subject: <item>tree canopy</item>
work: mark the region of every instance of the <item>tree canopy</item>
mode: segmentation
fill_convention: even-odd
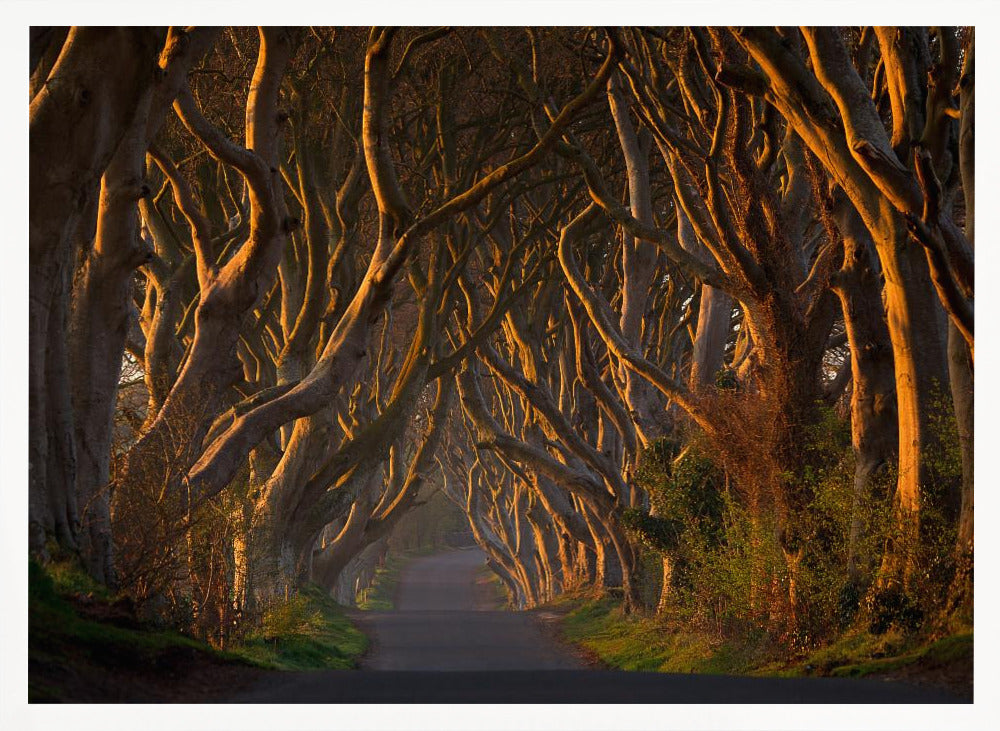
[[[153,611],[183,615],[189,628],[220,641],[272,599],[314,582],[350,604],[400,519],[437,488],[465,512],[473,535],[518,606],[532,607],[581,586],[611,592],[627,611],[673,613],[734,631],[757,627],[793,643],[830,635],[855,619],[904,625],[914,617],[971,623],[973,534],[974,184],[975,37],[966,27],[42,28],[32,28],[30,82],[30,540],[34,556],[77,555],[91,575]]]

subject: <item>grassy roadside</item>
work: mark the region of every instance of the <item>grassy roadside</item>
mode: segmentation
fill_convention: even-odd
[[[352,669],[369,644],[367,637],[348,620],[342,607],[335,602],[320,587],[310,586],[265,614],[262,628],[230,649],[230,653],[260,667],[279,670]]]
[[[29,567],[29,698],[30,702],[208,700],[214,696],[230,693],[255,679],[265,670],[292,670],[352,667],[367,647],[367,638],[348,621],[342,609],[317,588],[310,588],[266,613],[261,629],[223,651],[181,633],[153,628],[139,621],[127,603],[116,600],[70,563],[57,563],[44,568],[33,561]]]
[[[388,611],[394,608],[394,597],[400,574],[404,566],[416,555],[414,552],[401,555],[392,555],[388,556],[383,566],[376,568],[371,586],[361,592],[358,597],[357,608],[364,611]]]
[[[625,616],[614,600],[583,597],[570,597],[557,602],[555,607],[562,616],[561,627],[565,639],[582,647],[608,666],[619,669],[661,672],[783,676],[880,677],[927,683],[967,696],[972,693],[973,633],[959,633],[933,642],[918,644],[896,633],[874,636],[866,632],[848,633],[829,645],[790,657],[778,656],[776,648],[764,638],[738,641],[727,640],[713,634],[670,625],[655,617]]]
[[[357,608],[364,611],[390,611],[394,609],[395,594],[402,572],[410,562],[416,558],[433,554],[449,547],[435,546],[428,546],[418,549],[413,549],[397,554],[390,554],[382,567],[377,568],[372,585],[358,596]],[[475,579],[477,595],[484,606],[508,606],[510,601],[500,578],[484,564],[477,573]]]
[[[364,611],[391,611],[394,607],[395,594],[402,570],[414,559],[418,557],[432,554],[442,549],[435,546],[429,546],[418,549],[413,549],[397,554],[390,553],[386,558],[384,565],[376,569],[372,584],[358,596],[357,608]]]
[[[494,606],[499,608],[510,609],[514,608],[509,595],[500,577],[485,564],[477,572],[475,581],[477,590],[483,605]]]

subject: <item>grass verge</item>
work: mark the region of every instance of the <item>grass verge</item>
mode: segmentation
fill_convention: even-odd
[[[372,583],[369,587],[359,592],[357,604],[358,609],[366,611],[391,611],[394,607],[394,596],[402,569],[412,558],[413,554],[404,554],[398,556],[392,555],[388,556],[383,566],[376,568]]]
[[[267,614],[261,630],[224,651],[177,632],[153,628],[140,622],[128,602],[115,599],[70,562],[56,562],[44,567],[32,560],[29,566],[29,698],[30,702],[193,701],[209,700],[233,692],[258,677],[263,670],[350,668],[364,651],[368,639],[349,623],[341,608],[314,586],[287,602],[280,603]]]
[[[412,550],[397,554],[389,554],[382,566],[376,568],[371,585],[358,595],[357,608],[366,611],[391,611],[394,607],[395,592],[399,582],[401,572],[409,562],[418,557],[432,554],[442,549],[434,545],[420,549]]]
[[[814,652],[805,664],[819,669],[821,673],[837,677],[861,677],[871,675],[886,675],[905,674],[914,668],[943,669],[958,663],[967,663],[971,668],[974,650],[973,632],[945,637],[925,645],[911,646],[901,643],[887,650],[878,648],[883,644],[868,634],[842,638],[830,646]]]
[[[265,614],[260,630],[248,636],[229,650],[233,654],[261,667],[280,670],[333,669],[352,669],[369,644],[367,637],[351,624],[340,607],[319,586],[311,586],[304,589],[297,595],[277,605]]]
[[[670,628],[657,618],[624,614],[616,600],[608,598],[569,600],[568,611],[562,619],[562,629],[565,639],[579,645],[610,667],[626,670],[679,673],[747,674],[765,658],[763,643],[750,641],[731,643],[705,633]]]
[[[563,599],[556,605],[562,615],[561,628],[565,639],[582,647],[610,667],[626,670],[662,672],[781,676],[884,677],[934,685],[965,695],[972,695],[973,633],[967,632],[920,644],[893,633],[877,636],[864,632],[846,634],[833,642],[807,653],[785,654],[765,637],[728,640],[716,635],[670,624],[659,618],[623,614],[617,601],[608,598],[577,597]]]
[[[169,680],[175,667],[196,664],[228,664],[240,661],[236,658],[176,632],[152,630],[141,626],[124,605],[114,602],[98,587],[84,594],[83,590],[88,588],[86,579],[65,566],[59,565],[50,573],[32,560],[29,569],[29,702],[127,699],[119,683],[131,680],[139,687],[139,694],[148,698],[146,682],[161,674]]]

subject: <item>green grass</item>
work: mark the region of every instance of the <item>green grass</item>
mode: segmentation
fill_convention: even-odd
[[[175,666],[200,655],[211,660],[277,670],[345,669],[354,667],[368,645],[368,639],[349,622],[342,609],[318,587],[308,587],[299,594],[274,606],[265,616],[260,629],[223,651],[178,632],[141,626],[131,627],[82,615],[74,604],[84,599],[102,609],[113,609],[112,597],[71,562],[54,562],[45,567],[32,560],[29,565],[29,659],[38,672],[29,672],[29,698],[33,701],[60,700],[64,694],[58,686],[59,668],[76,668],[75,674],[85,676],[96,671],[127,675],[131,669],[142,672]]]
[[[812,651],[804,657],[782,663],[778,662],[757,669],[757,674],[810,675],[841,677],[862,677],[870,675],[887,675],[907,668],[932,669],[966,663],[971,667],[973,656],[973,632],[963,632],[929,642],[908,639],[896,631],[876,636],[864,631],[853,631],[845,634],[826,645]]]
[[[367,637],[352,625],[345,615],[342,607],[335,603],[319,586],[309,586],[297,595],[279,603],[266,612],[260,629],[230,649],[231,653],[261,667],[280,670],[335,669],[352,669],[368,646]]]
[[[862,677],[867,675],[891,673],[913,665],[934,666],[943,666],[958,662],[966,661],[971,662],[973,658],[973,633],[968,633],[946,637],[930,644],[911,649],[894,656],[884,657],[852,658],[853,662],[849,661],[830,669],[830,675],[837,677]]]
[[[398,554],[389,554],[383,566],[376,568],[371,586],[359,593],[357,603],[359,609],[367,611],[391,611],[394,607],[394,597],[401,571],[415,557],[431,554],[441,549],[435,546],[429,546],[418,549],[411,550]]]
[[[728,648],[718,640],[702,633],[671,631],[655,618],[623,614],[617,601],[605,598],[584,601],[563,618],[563,629],[566,639],[581,645],[612,667],[627,670],[686,673],[694,672],[707,673],[733,672],[738,659],[733,648]]]
[[[112,600],[113,598],[107,588],[94,580],[73,560],[64,559],[52,561],[45,566],[44,571],[51,580],[57,594],[63,596],[73,595],[93,597],[100,600]]]
[[[69,566],[61,565],[51,574],[34,560],[29,563],[29,659],[33,664],[62,666],[72,664],[102,666],[113,665],[122,669],[156,667],[165,655],[202,652],[224,661],[239,660],[234,655],[216,650],[208,645],[176,632],[129,628],[81,616],[67,599],[67,587],[87,588],[89,579],[83,578],[78,571]],[[62,695],[59,688],[29,673],[29,700],[34,701],[58,700]],[[99,601],[106,600],[106,592],[91,592]]]
[[[556,604],[573,608],[562,618],[562,630],[566,639],[587,649],[607,665],[618,669],[661,672],[782,676],[825,675],[839,677],[858,677],[875,674],[888,674],[910,666],[932,669],[972,661],[973,637],[972,632],[954,635],[922,645],[906,641],[901,635],[891,633],[877,637],[864,632],[848,634],[803,656],[789,654],[763,637],[732,640],[682,626],[673,626],[659,618],[623,614],[617,601],[606,598],[577,598],[564,599]]]
[[[211,652],[226,658],[226,653],[218,652],[206,644],[172,631],[159,631],[147,629],[132,629],[86,618],[80,615],[59,590],[57,582],[36,561],[31,561],[29,567],[29,643],[44,646],[60,645],[72,640],[85,654],[99,656],[133,650],[140,660],[145,655],[174,647],[194,648]]]

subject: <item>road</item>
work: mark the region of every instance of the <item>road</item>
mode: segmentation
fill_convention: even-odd
[[[476,582],[483,569],[485,555],[477,549],[463,549],[419,558],[410,563],[401,574],[392,612],[360,613],[353,616],[372,641],[372,648],[362,662],[362,669],[384,671],[508,671],[585,669],[586,665],[565,646],[558,644],[531,613],[501,611],[491,585]]]
[[[353,614],[373,643],[358,671],[319,671],[270,675],[233,701],[239,702],[362,703],[503,703],[948,703],[961,701],[945,692],[886,681],[819,678],[767,678],[627,672],[591,668],[573,649],[559,642],[538,613],[501,611],[488,587],[477,581],[485,556],[477,549],[459,549],[416,559],[401,573],[393,611]]]

